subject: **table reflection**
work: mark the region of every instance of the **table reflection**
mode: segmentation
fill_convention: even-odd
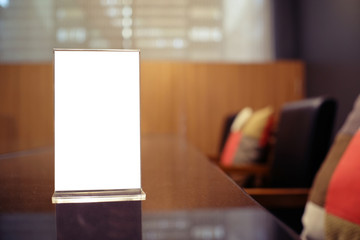
[[[222,210],[204,210],[152,213],[143,214],[143,239],[149,240],[182,239],[231,239],[297,239],[298,237],[286,228],[279,222],[275,221],[274,217],[258,208],[247,207],[249,208],[241,208]]]
[[[101,239],[105,240],[118,239],[128,239],[141,240],[141,201],[130,201],[128,202],[110,202],[100,203],[68,204],[58,204],[56,207],[56,215],[57,237],[58,240],[67,240],[76,239],[80,240]]]
[[[0,214],[0,239],[52,239],[65,240],[118,239],[152,240],[199,239],[267,239],[271,240],[280,239],[299,239],[296,234],[267,212],[259,208],[250,207],[221,209],[182,210],[178,211],[141,212],[141,201],[131,202],[96,203],[74,204],[60,204],[56,206],[56,217],[52,214],[29,213],[25,214]],[[23,231],[17,231],[20,227]]]
[[[56,240],[56,222],[54,213],[0,213],[0,239],[3,240]]]

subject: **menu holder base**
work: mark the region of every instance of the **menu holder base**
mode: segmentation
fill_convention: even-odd
[[[84,203],[107,202],[131,201],[141,201],[146,199],[146,195],[144,191],[140,188],[141,189],[132,189],[110,190],[84,191],[55,191],[52,197],[52,204],[77,203]]]

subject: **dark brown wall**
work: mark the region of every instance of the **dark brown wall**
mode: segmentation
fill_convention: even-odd
[[[338,101],[338,118],[335,126],[337,130],[341,126],[352,106],[354,99],[360,92],[360,1],[356,0],[296,0],[292,1],[282,0],[274,0],[275,23],[277,58],[284,59],[294,58],[303,60],[306,64],[306,96],[329,95],[335,97]]]

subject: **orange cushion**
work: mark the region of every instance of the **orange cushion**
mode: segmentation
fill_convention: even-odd
[[[326,211],[331,214],[349,221],[360,225],[360,206],[359,208],[360,200],[360,131],[357,131],[349,144],[335,170],[330,181],[325,204]]]
[[[228,166],[232,165],[234,158],[234,156],[236,152],[241,139],[241,132],[237,131],[239,132],[230,132],[229,136],[226,142],[223,150],[221,154],[220,163],[224,166]]]

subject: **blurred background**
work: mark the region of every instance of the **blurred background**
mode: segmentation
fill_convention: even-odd
[[[281,106],[287,102],[314,96],[329,95],[338,99],[338,115],[335,125],[336,129],[340,127],[360,89],[360,2],[352,0],[292,0],[86,0],[26,0],[0,0],[0,153],[53,146],[53,48],[116,49],[141,49],[141,110],[142,134],[176,134],[182,136],[207,155],[217,155],[225,117],[248,106],[256,109],[271,105],[277,114]]]

